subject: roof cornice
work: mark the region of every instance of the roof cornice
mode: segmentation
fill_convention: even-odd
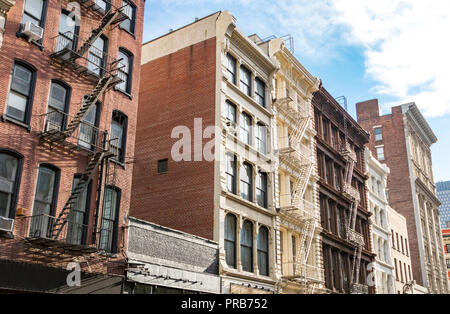
[[[430,146],[438,141],[437,137],[433,131],[415,103],[411,103],[402,105],[402,109],[411,119],[414,123],[416,128],[425,140]]]
[[[0,0],[0,13],[7,14],[10,8],[15,4],[15,0]]]

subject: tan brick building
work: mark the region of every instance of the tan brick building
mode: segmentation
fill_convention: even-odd
[[[276,290],[278,270],[276,262],[276,205],[274,201],[275,186],[274,167],[276,158],[273,141],[274,115],[271,93],[274,74],[277,68],[273,61],[253,42],[236,27],[236,19],[228,12],[218,12],[144,44],[142,57],[140,103],[138,117],[136,162],[133,180],[133,195],[130,213],[133,217],[193,234],[219,243],[219,273],[222,279],[221,293],[270,293]],[[216,159],[209,153],[215,140]],[[188,140],[183,147],[177,145],[182,139]]]
[[[391,174],[388,179],[389,199],[389,204],[405,217],[407,221],[413,276],[417,283],[427,288],[430,293],[447,293],[447,280],[442,240],[440,229],[439,201],[436,196],[436,188],[433,177],[431,152],[430,147],[437,142],[437,138],[416,105],[411,103],[391,108],[393,113],[380,116],[378,100],[371,100],[357,104],[358,122],[372,135],[369,147],[379,161],[386,164],[391,170]]]
[[[2,270],[13,268],[19,272],[27,267],[28,273],[38,279],[27,282],[11,281],[6,283],[0,278],[0,289],[21,289],[33,291],[50,291],[65,283],[65,273],[68,262],[79,262],[82,271],[88,273],[122,273],[126,225],[124,219],[129,211],[139,84],[139,70],[144,10],[144,0],[87,1],[17,0],[8,12],[0,52],[0,106],[0,225],[0,257]]]

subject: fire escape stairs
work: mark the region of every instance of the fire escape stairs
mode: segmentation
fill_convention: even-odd
[[[54,240],[58,239],[67,222],[68,216],[72,207],[76,203],[83,192],[85,190],[95,174],[96,170],[104,158],[109,158],[111,154],[109,152],[101,151],[93,154],[85,170],[81,177],[64,206],[59,215],[53,227],[51,235]]]

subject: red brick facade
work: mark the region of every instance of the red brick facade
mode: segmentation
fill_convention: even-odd
[[[392,114],[380,116],[380,114],[377,100],[372,100],[365,102],[357,103],[357,114],[359,124],[367,131],[371,133],[371,137],[368,146],[374,155],[377,156],[375,146],[384,145],[385,163],[390,169],[390,175],[388,176],[389,204],[406,218],[409,239],[412,268],[414,277],[419,285],[423,285],[421,272],[421,267],[415,219],[413,199],[407,155],[407,148],[404,127],[403,113],[401,107],[396,107],[392,108]],[[382,126],[383,132],[383,140],[376,142],[374,132],[374,126]]]
[[[77,76],[74,72],[51,62],[50,54],[54,52],[59,25],[61,9],[66,7],[69,1],[57,1],[49,0],[45,16],[45,28],[42,44],[43,48],[16,35],[21,23],[25,0],[17,0],[8,14],[3,44],[0,53],[0,113],[5,114],[13,64],[16,59],[25,62],[36,68],[36,77],[30,124],[30,132],[24,127],[4,119],[0,122],[0,149],[10,150],[23,155],[23,166],[17,200],[17,208],[24,208],[22,215],[17,215],[12,239],[0,236],[0,259],[34,263],[42,263],[46,265],[65,268],[67,262],[73,260],[71,254],[66,258],[49,256],[40,258],[24,248],[24,238],[28,237],[29,218],[32,214],[38,169],[41,164],[50,164],[59,169],[60,178],[55,216],[59,214],[71,193],[74,175],[83,173],[89,160],[87,154],[59,148],[51,150],[39,146],[38,134],[43,130],[43,120],[40,116],[46,114],[51,80],[56,79],[61,80],[71,87],[71,93],[69,115],[74,117],[80,109],[83,96],[92,92],[96,83]],[[104,33],[108,40],[108,55],[116,60],[119,47],[126,48],[133,56],[133,69],[130,96],[114,90],[110,90],[102,96],[98,129],[110,132],[112,114],[113,110],[119,110],[128,117],[125,164],[117,166],[117,178],[116,185],[121,191],[118,234],[118,251],[117,258],[101,258],[96,254],[92,255],[89,271],[96,272],[120,272],[115,262],[124,258],[121,252],[124,248],[126,231],[125,218],[128,214],[130,199],[137,111],[142,34],[145,1],[135,0],[136,10],[136,18],[135,35],[130,34],[118,27],[109,29]],[[90,34],[91,30],[99,26],[102,16],[85,7],[81,7],[80,42]],[[93,179],[89,208],[89,226],[93,229],[97,204],[98,172]],[[122,1],[112,0],[115,7],[121,7]],[[92,232],[89,232],[87,242],[92,242]]]
[[[178,126],[185,126],[190,129],[192,138],[192,160],[194,160],[194,118],[202,118],[203,130],[208,126],[215,125],[216,53],[216,38],[214,37],[142,65],[138,115],[139,117],[136,136],[136,163],[134,168],[132,198],[130,213],[131,216],[193,234],[209,239],[213,239],[214,162],[200,161],[174,162],[171,156],[172,145],[180,139],[171,139],[172,130]],[[158,174],[158,160],[168,159],[168,173]]]

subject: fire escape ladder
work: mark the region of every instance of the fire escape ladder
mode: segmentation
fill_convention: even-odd
[[[92,179],[94,175],[96,170],[100,164],[102,160],[108,153],[102,152],[98,152],[93,154],[85,170],[77,184],[73,190],[70,196],[59,215],[53,227],[52,232],[52,238],[56,240],[58,239],[64,227],[67,222],[68,216],[72,207],[77,201],[80,196],[86,188]]]
[[[307,185],[313,169],[313,165],[314,164],[310,163],[302,166],[300,170],[299,176],[296,181],[294,187],[293,199],[292,203],[294,204],[298,204],[303,200]]]
[[[100,98],[113,83],[116,79],[116,75],[107,75],[99,80],[97,85],[91,94],[86,97],[83,101],[83,105],[81,107],[79,111],[73,119],[68,125],[66,130],[64,133],[66,137],[70,137],[73,134],[89,111],[89,110]]]
[[[122,11],[122,7],[112,12],[112,10],[105,14],[101,22],[100,26],[92,31],[91,35],[76,52],[77,56],[82,56],[89,50],[92,45],[106,30],[110,26],[121,22],[125,19]]]

